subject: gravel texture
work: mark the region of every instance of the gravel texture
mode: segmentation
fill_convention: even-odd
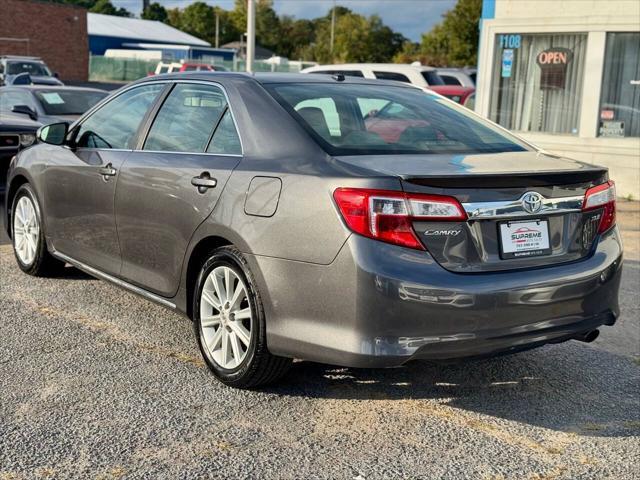
[[[639,478],[640,472],[640,371],[639,320],[640,264],[636,255],[626,257],[622,295],[623,317],[615,327],[603,329],[603,336],[592,344],[569,342],[516,355],[457,366],[435,366],[421,361],[389,370],[357,370],[299,362],[279,385],[257,392],[236,391],[218,384],[201,361],[189,320],[71,268],[59,279],[30,278],[18,270],[9,245],[0,246],[0,480],[18,478],[173,478],[296,478],[369,479],[388,478],[513,479]]]

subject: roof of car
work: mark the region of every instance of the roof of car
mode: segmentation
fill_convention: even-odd
[[[344,76],[342,80],[338,80],[332,75],[311,75],[299,73],[266,73],[222,72],[200,71],[162,74],[143,78],[135,83],[143,83],[151,81],[163,79],[174,80],[205,80],[228,79],[252,79],[261,84],[286,83],[322,83],[345,84],[362,84],[379,85],[384,82],[390,85],[401,86],[408,88],[415,88],[414,86],[399,82],[385,81],[374,79],[369,79],[358,77]]]
[[[43,62],[41,58],[39,57],[26,56],[10,55],[0,55],[0,59],[10,60],[21,61],[26,61]]]
[[[9,85],[4,87],[0,87],[0,92],[4,89],[12,88],[32,90],[58,90],[65,90],[84,91],[108,93],[106,90],[94,88],[86,87],[63,85],[46,85],[34,84],[32,85]]]
[[[438,72],[442,71],[443,72],[458,72],[466,74],[476,73],[477,69],[472,67],[438,67],[437,70]]]
[[[346,64],[337,64],[317,65],[304,70],[309,71],[320,69],[341,70],[364,68],[392,71],[406,71],[410,70],[423,71],[432,71],[436,69],[433,67],[422,65],[401,64],[387,63],[350,63]]]

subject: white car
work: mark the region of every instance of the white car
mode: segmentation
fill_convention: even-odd
[[[301,73],[332,74],[342,74],[346,76],[359,77],[372,79],[393,80],[411,84],[424,89],[434,86],[440,86],[445,84],[437,73],[436,69],[432,67],[419,65],[399,64],[354,63],[351,64],[320,65],[304,69]]]
[[[476,74],[476,69],[446,68],[438,68],[437,72],[446,85],[452,85],[475,88]]]

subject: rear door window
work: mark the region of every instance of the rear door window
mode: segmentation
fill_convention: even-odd
[[[214,133],[207,149],[208,153],[222,154],[227,155],[242,155],[242,149],[240,139],[229,108],[227,108]]]
[[[213,131],[227,108],[226,97],[221,89],[213,85],[187,84],[177,84],[164,102],[157,115],[149,132],[143,150],[160,151],[201,153],[205,151]]]

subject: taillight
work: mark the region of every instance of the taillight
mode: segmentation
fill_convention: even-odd
[[[602,208],[603,210],[598,230],[598,233],[602,233],[608,230],[615,225],[616,217],[616,196],[615,185],[613,181],[609,181],[605,183],[588,189],[585,195],[582,210],[587,211]]]
[[[381,190],[350,188],[337,188],[334,193],[334,198],[341,214],[347,225],[354,232],[367,237],[410,248],[424,250],[423,246],[414,232],[412,225],[412,220],[458,221],[465,221],[468,217],[460,204],[455,198],[437,195],[408,194],[404,192]]]

